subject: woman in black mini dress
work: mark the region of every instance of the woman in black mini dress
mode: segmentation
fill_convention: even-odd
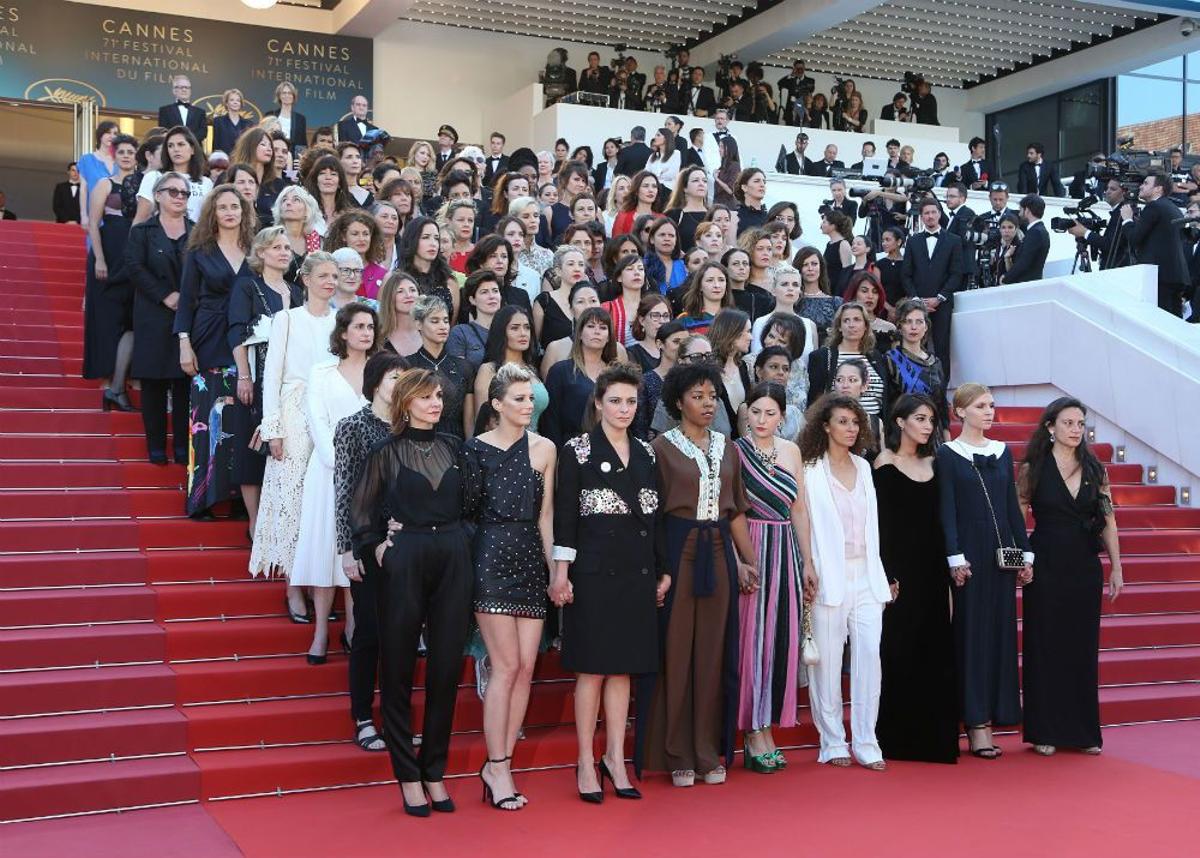
[[[513,785],[509,764],[525,712],[547,608],[547,563],[551,555],[555,450],[550,441],[528,431],[534,409],[533,373],[512,363],[501,367],[489,387],[489,403],[498,416],[498,427],[466,442],[463,449],[464,517],[477,523],[473,554],[475,573],[474,610],[492,670],[484,697],[484,732],[489,758],[480,774],[498,809],[518,810],[527,802]]]

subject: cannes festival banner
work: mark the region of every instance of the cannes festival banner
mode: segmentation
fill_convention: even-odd
[[[296,109],[307,117],[309,128],[335,122],[347,112],[353,95],[372,96],[373,42],[369,39],[333,36],[72,3],[61,0],[0,0],[0,97],[66,104],[92,100],[102,109],[151,113],[171,100],[170,80],[179,73],[191,78],[193,102],[212,112],[219,107],[224,90],[236,87],[244,93],[243,115],[254,121],[276,107],[273,94],[279,82],[292,81],[299,93]]]

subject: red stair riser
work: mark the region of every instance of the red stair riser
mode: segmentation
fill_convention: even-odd
[[[176,703],[176,677],[167,666],[138,666],[134,667],[112,667],[0,675],[0,716],[69,712],[167,704]]]
[[[112,584],[140,584],[146,582],[148,565],[146,556],[132,552],[110,552],[95,554],[74,554],[0,555],[0,588],[55,587]]]
[[[200,794],[200,775],[193,762],[185,756],[135,760],[6,772],[0,783],[0,818],[10,820],[37,817],[53,813],[76,813],[195,800]]]
[[[94,622],[152,621],[155,617],[156,599],[154,591],[147,587],[102,587],[93,589],[26,590],[0,593],[0,627],[9,627],[43,625],[66,625]]]
[[[103,759],[113,755],[120,757],[183,752],[187,750],[188,722],[178,710],[171,708],[121,712],[95,713],[0,721],[0,766],[38,765],[47,763]]]
[[[0,631],[0,670],[25,670],[34,668],[86,666],[96,664],[116,664],[140,662],[160,662],[166,659],[166,635],[162,627],[148,622],[104,626],[15,630]]]
[[[136,413],[88,411],[63,411],[12,410],[0,412],[0,433],[39,433],[49,436],[64,434],[140,435],[144,432],[141,415]]]

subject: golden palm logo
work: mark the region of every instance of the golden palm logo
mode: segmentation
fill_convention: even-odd
[[[193,101],[194,106],[204,109],[213,117],[225,115],[227,111],[223,103],[221,94],[213,94],[197,98]],[[253,124],[259,123],[262,118],[261,108],[243,96],[241,109],[239,113],[242,118],[248,120]]]
[[[26,88],[23,98],[34,101],[62,104],[79,104],[91,102],[100,107],[106,106],[106,99],[101,90],[91,84],[73,79],[52,78],[35,81]]]

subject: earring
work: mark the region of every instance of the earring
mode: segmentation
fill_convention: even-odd
[[[1052,444],[1055,443],[1055,436],[1053,431],[1049,431],[1049,438]]]
[[[405,423],[409,422],[409,417],[408,413],[405,413],[402,418]]]

